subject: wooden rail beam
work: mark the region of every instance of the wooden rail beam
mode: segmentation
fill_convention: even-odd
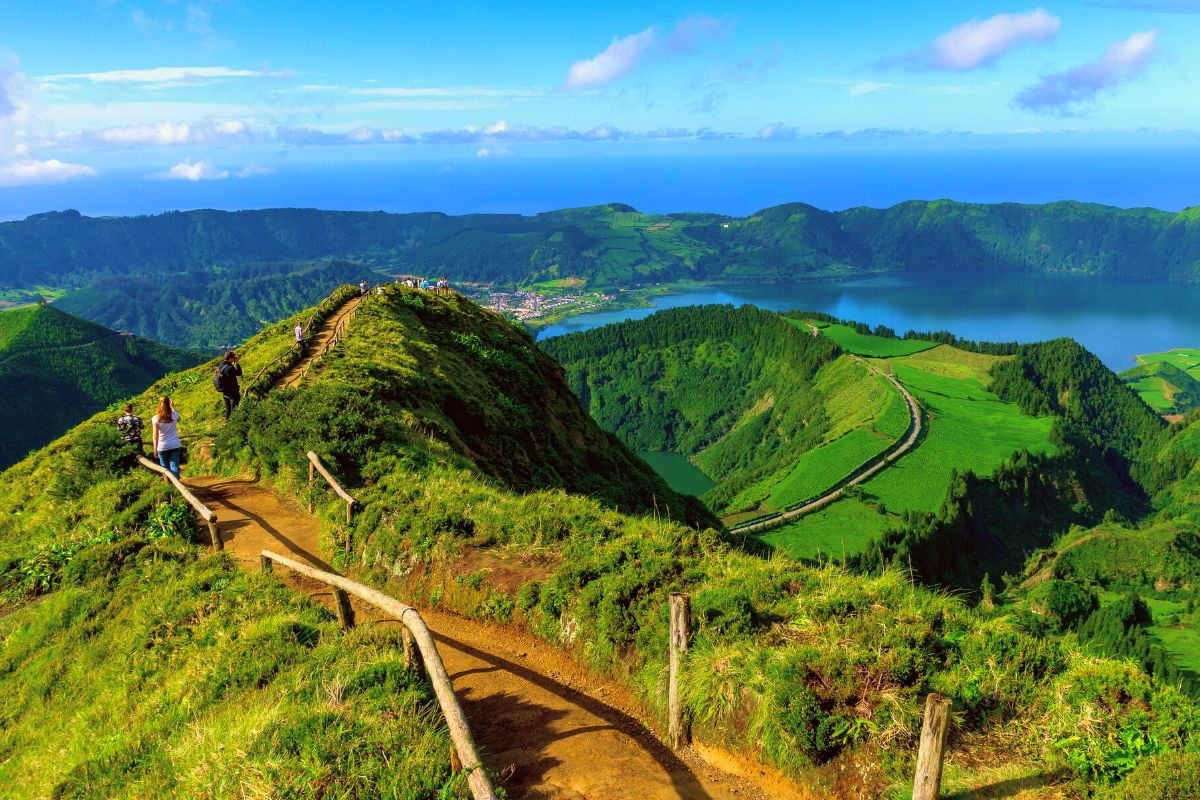
[[[214,550],[223,550],[223,545],[219,533],[217,515],[194,496],[191,491],[168,470],[142,455],[138,455],[137,460],[143,466],[162,475],[181,495],[206,522],[209,531],[211,545]]]
[[[378,591],[339,575],[323,571],[268,550],[262,550],[261,556],[369,602],[399,620],[415,641],[446,722],[459,759],[467,776],[467,780],[475,800],[495,800],[495,791],[479,757],[476,746],[431,633],[415,608],[406,605]]]
[[[353,508],[357,500],[346,492],[324,466],[317,455],[312,451],[307,451],[307,457],[310,463],[309,481],[310,487],[313,480],[312,471],[314,467],[346,503],[346,519],[348,525],[352,519]],[[310,512],[312,507],[310,499]]]

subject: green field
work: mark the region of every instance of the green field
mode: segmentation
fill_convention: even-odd
[[[911,365],[904,359],[895,359],[892,364],[895,374],[916,398],[927,414],[926,431],[919,445],[864,485],[864,492],[878,498],[890,512],[937,510],[944,497],[951,471],[972,471],[980,475],[990,475],[995,468],[1016,451],[1046,452],[1052,449],[1049,439],[1053,419],[1028,417],[1014,405],[1001,401],[982,387],[976,378],[958,379],[932,373]]]
[[[868,540],[881,534],[889,524],[890,518],[854,498],[847,498],[835,502],[819,512],[802,517],[784,526],[761,533],[754,538],[793,557],[806,558],[828,557],[835,560],[858,553],[866,546]]]
[[[768,509],[780,510],[804,500],[812,499],[830,489],[856,468],[887,449],[894,441],[880,436],[868,429],[862,428],[850,432],[835,441],[820,446],[802,454],[786,477],[775,485],[765,504]]]
[[[935,343],[914,339],[896,339],[859,333],[851,326],[836,324],[820,328],[821,334],[833,339],[845,352],[864,356],[880,358],[909,355],[936,347]],[[796,324],[807,327],[807,323],[799,320],[792,320]]]
[[[1164,647],[1170,653],[1181,670],[1189,673],[1194,677],[1200,678],[1200,613],[1194,611],[1188,614],[1185,602],[1157,598],[1143,594],[1138,594],[1151,611],[1154,624],[1148,627],[1151,638]],[[1102,604],[1106,605],[1121,599],[1122,593],[1114,591],[1102,591],[1097,593]]]
[[[1164,352],[1137,356],[1138,366],[1120,373],[1119,378],[1135,390],[1146,404],[1160,414],[1183,414],[1200,405],[1200,350],[1193,348],[1180,348]]]
[[[1139,355],[1135,357],[1139,364],[1168,363],[1191,374],[1195,378],[1200,379],[1200,349],[1194,348],[1177,348],[1165,352]]]
[[[66,294],[67,290],[63,288],[37,285],[29,288],[15,289],[0,289],[0,311],[10,308],[19,307],[35,303],[42,299],[52,300],[61,297]]]
[[[793,554],[810,554],[818,548],[829,553],[830,542],[844,543],[848,556],[855,553],[888,525],[888,515],[907,511],[936,511],[944,498],[952,470],[987,475],[1016,451],[1048,452],[1052,447],[1049,441],[1052,418],[1031,418],[986,390],[987,370],[998,358],[968,352],[942,345],[910,355],[881,361],[916,398],[926,414],[925,433],[917,446],[862,486],[864,498],[849,498],[763,536],[763,540]]]
[[[901,395],[886,377],[872,372],[862,358],[842,357],[823,367],[818,375],[816,386],[823,399],[823,410],[830,425],[819,445],[799,455],[790,467],[772,473],[745,489],[729,504],[729,508],[776,511],[817,496],[832,488],[858,466],[886,450],[907,431],[909,420],[907,407]]]

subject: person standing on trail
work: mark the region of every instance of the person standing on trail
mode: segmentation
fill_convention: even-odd
[[[243,373],[236,353],[231,350],[226,352],[222,363],[217,367],[219,388],[224,400],[225,406],[224,416],[227,420],[238,405],[240,401],[240,388],[238,379]]]
[[[182,452],[182,446],[177,427],[180,416],[174,409],[169,396],[161,396],[157,412],[152,418],[153,446],[160,465],[172,473],[176,479],[180,479],[180,459]]]
[[[124,414],[117,421],[117,428],[122,432],[124,444],[135,445],[139,455],[142,451],[143,446],[142,433],[143,424],[141,419],[133,413],[133,406],[130,402],[124,405]]]
[[[296,344],[302,355],[305,345],[304,331],[302,326],[298,323],[295,327],[294,332]]]
[[[368,284],[365,279],[359,282],[360,296],[366,296],[368,289]]]

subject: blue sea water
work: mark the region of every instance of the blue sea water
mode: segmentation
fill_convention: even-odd
[[[94,179],[59,185],[0,188],[0,219],[18,219],[36,212],[74,208],[88,215],[133,215],[194,208],[240,209],[274,207],[309,207],[346,210],[530,213],[619,201],[647,212],[709,211],[741,216],[778,203],[801,201],[832,211],[863,204],[882,208],[904,200],[945,198],[976,202],[1042,202],[1071,199],[1128,207],[1149,206],[1172,211],[1200,203],[1200,145],[1142,150],[1077,149],[984,151],[963,149],[872,152],[833,149],[821,152],[616,157],[584,154],[569,158],[531,157],[443,160],[431,157],[336,165],[281,164],[273,174],[199,182],[150,180],[144,171],[106,171]]]

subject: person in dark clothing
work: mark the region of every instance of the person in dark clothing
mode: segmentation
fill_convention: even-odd
[[[117,421],[117,427],[122,434],[124,444],[136,446],[136,454],[141,454],[143,446],[142,433],[143,425],[142,420],[133,413],[133,406],[130,402],[124,405],[124,414]]]
[[[225,405],[224,415],[227,420],[238,405],[240,401],[240,388],[238,379],[243,373],[236,353],[232,350],[226,352],[223,361],[218,367],[220,387]]]

